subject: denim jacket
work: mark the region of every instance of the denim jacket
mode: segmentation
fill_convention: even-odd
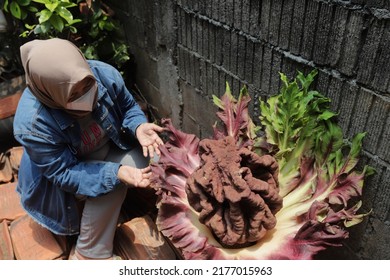
[[[100,196],[113,190],[119,183],[117,175],[120,164],[109,162],[98,162],[94,163],[78,161],[76,149],[81,142],[80,128],[77,121],[61,110],[49,108],[36,99],[30,90],[26,87],[19,102],[14,121],[14,135],[17,141],[24,147],[24,151],[19,170],[17,190],[21,197],[21,202],[25,210],[40,224],[57,234],[66,235],[78,234],[80,219],[75,198],[75,194],[93,197]],[[92,114],[95,119],[114,143],[120,148],[125,150],[129,149],[136,143],[135,130],[142,123],[147,121],[146,117],[125,85],[120,73],[113,67],[100,61],[88,60],[89,64],[98,84],[98,102]]]

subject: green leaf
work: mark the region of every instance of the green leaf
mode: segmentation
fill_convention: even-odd
[[[59,6],[66,8],[69,8],[77,6],[77,4],[71,2],[65,1],[61,1],[59,4]]]
[[[26,11],[23,9],[21,9],[21,20],[25,20],[26,19],[28,15]]]
[[[337,114],[333,112],[326,110],[328,111],[325,111],[318,116],[317,120],[319,121],[323,120],[327,120],[337,115]]]
[[[40,25],[43,35],[44,34],[50,33],[49,32],[52,26],[50,22],[48,21],[45,22],[41,24]]]
[[[55,14],[54,13],[50,19],[50,22],[57,31],[62,32],[64,27],[64,23],[62,19],[57,15]]]
[[[362,146],[362,141],[366,134],[367,133],[359,133],[354,137],[352,141],[350,153],[350,157],[354,158],[358,156],[361,150]]]
[[[241,89],[240,91],[239,100],[245,96],[249,95],[247,87],[244,85]]]
[[[7,12],[9,12],[8,8],[9,4],[9,1],[7,0],[5,0],[3,7],[3,9]]]
[[[38,34],[36,35],[41,34],[43,33],[42,28],[43,27],[39,24],[35,26],[34,30],[34,34]]]
[[[35,25],[30,25],[26,23],[25,26],[28,30],[30,30],[34,29],[36,25],[34,24]]]
[[[22,32],[19,36],[23,38],[27,38],[30,32],[31,31],[25,30],[27,31]]]
[[[98,59],[97,51],[96,51],[95,47],[91,46],[87,46],[89,47],[83,48],[83,53],[87,59]]]
[[[40,24],[41,24],[49,20],[53,14],[50,10],[45,9],[43,10],[38,14],[40,15],[39,20],[38,20]]]
[[[93,38],[96,38],[97,37],[99,33],[98,29],[91,29],[88,33],[89,36]]]
[[[52,2],[49,0],[31,0],[34,2],[44,4],[48,4]]]
[[[76,30],[78,29],[73,26],[70,26],[70,24],[68,27],[71,33],[76,34],[78,30]]]
[[[56,10],[56,11],[60,17],[61,16],[64,19],[70,24],[73,20],[73,16],[71,12],[67,9],[63,7],[58,7]]]
[[[225,108],[223,106],[223,104],[220,98],[215,95],[211,96],[213,97],[213,103],[218,107],[221,109]]]
[[[18,4],[21,6],[28,6],[30,4],[31,0],[17,0]]]
[[[58,6],[58,2],[54,2],[56,3],[51,3],[45,4],[45,7],[52,12],[56,11],[55,10]]]
[[[106,20],[99,22],[99,27],[101,27],[102,30],[112,31],[113,30],[116,28],[114,24],[113,23],[108,21],[109,20]],[[103,24],[100,25],[100,23],[101,23]]]
[[[74,19],[69,22],[65,24],[67,25],[65,26],[70,27],[75,24],[78,23],[82,22],[82,20],[80,19]]]
[[[104,30],[104,28],[106,24],[106,22],[102,20],[103,21],[99,21],[98,24],[98,26],[100,30]]]
[[[311,84],[314,80],[314,79],[318,72],[315,68],[312,72],[311,72],[305,77],[303,73],[299,72],[298,73],[297,78],[301,85],[302,88],[306,93],[309,88]]]
[[[12,3],[11,1],[10,8],[11,13],[15,18],[20,19],[21,19],[22,14],[21,13],[21,9],[18,3],[14,1]]]
[[[32,6],[27,6],[26,9],[27,10],[32,13],[37,13],[39,11],[36,7]]]

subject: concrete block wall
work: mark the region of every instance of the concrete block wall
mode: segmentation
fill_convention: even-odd
[[[132,68],[130,72],[133,72],[136,83],[151,105],[157,110],[157,114],[161,116],[171,117],[175,125],[180,126],[182,117],[182,98],[179,92],[176,56],[176,5],[175,1],[169,0],[145,0],[141,1],[135,0],[112,0],[107,2],[114,11],[122,23],[129,46],[129,50],[131,54]]]
[[[247,86],[253,99],[250,110],[253,118],[257,123],[259,112],[258,99],[278,93],[280,87],[279,72],[283,72],[290,78],[294,78],[298,70],[307,73],[315,68],[319,71],[314,88],[332,99],[331,108],[339,114],[338,119],[347,139],[362,131],[367,132],[364,142],[364,155],[360,165],[368,164],[376,168],[377,173],[366,181],[363,207],[366,212],[372,209],[372,214],[362,223],[355,227],[344,247],[321,253],[318,258],[363,259],[390,259],[390,74],[390,0],[202,0],[194,1],[188,0],[140,1],[117,1],[122,7],[119,12],[124,20],[130,47],[137,65],[137,81],[150,102],[159,109],[162,117],[170,117],[185,131],[204,137],[211,135],[216,109],[212,104],[212,94],[223,96],[226,80],[236,96],[243,85]]]

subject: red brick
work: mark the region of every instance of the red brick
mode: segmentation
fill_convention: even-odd
[[[0,222],[4,220],[12,221],[26,214],[24,210],[21,205],[19,195],[16,191],[16,183],[9,183],[7,184],[0,185]]]
[[[21,260],[51,260],[64,258],[64,252],[52,233],[35,222],[27,215],[12,222],[10,226],[10,234],[16,259]]]
[[[22,146],[18,146],[12,148],[7,151],[12,169],[14,177],[15,178],[17,177],[17,173],[19,169],[20,164],[23,153],[24,150]]]
[[[5,220],[4,221],[0,223],[0,260],[13,260],[14,258],[13,248],[8,228],[8,224]]]
[[[0,99],[0,119],[4,119],[6,118],[14,115],[16,111],[16,109],[22,93],[23,92],[19,91],[14,94]]]
[[[135,218],[121,225],[117,230],[114,244],[115,246],[116,253],[124,259],[143,260],[172,260],[177,259],[176,255],[162,234],[158,231],[157,227],[148,215]]]
[[[17,181],[18,173],[19,168],[22,155],[23,155],[23,151],[24,151],[22,146],[17,146],[9,149],[5,152],[0,154],[0,183],[4,183],[15,182]]]
[[[13,178],[12,166],[11,165],[8,157],[5,153],[1,153],[0,156],[0,183],[10,183]]]

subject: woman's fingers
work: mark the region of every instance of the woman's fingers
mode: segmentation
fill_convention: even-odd
[[[159,148],[159,144],[158,143],[154,143],[154,145],[153,143],[154,149],[157,155],[160,156],[161,153]]]
[[[151,128],[156,131],[158,132],[162,132],[164,129],[164,128],[157,125],[153,123],[152,122]]]
[[[141,168],[142,173],[146,174],[144,173],[150,173],[151,171],[151,166],[150,165],[146,167],[142,169]]]
[[[144,146],[142,147],[143,151],[144,158],[145,157],[147,157],[149,155],[150,158],[153,158],[155,153],[156,153],[159,157],[161,153],[159,148],[159,144],[157,143],[153,143],[152,145]]]
[[[154,154],[154,149],[153,145],[149,145],[148,147],[147,145],[147,153],[148,153],[150,158],[153,158]]]
[[[148,155],[148,147],[146,146],[142,146],[144,158],[145,157],[149,156]]]

